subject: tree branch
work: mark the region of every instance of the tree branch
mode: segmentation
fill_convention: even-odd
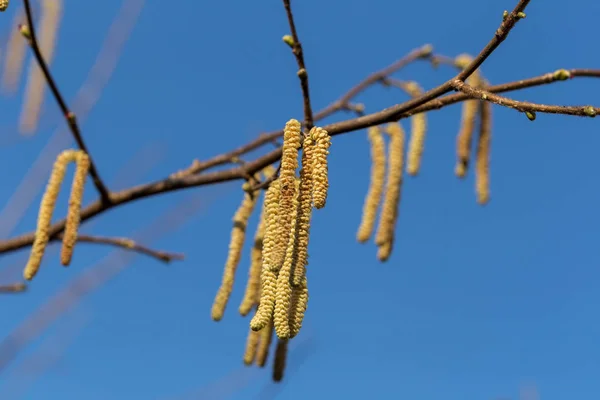
[[[49,68],[40,51],[34,25],[31,7],[29,0],[23,0],[24,4],[27,21],[28,35],[28,41],[38,64],[41,69],[54,97],[57,102],[78,145],[80,149],[87,153],[90,158],[90,165],[89,172],[98,191],[103,202],[110,203],[110,193],[101,179],[88,149],[84,141],[74,113],[68,107],[66,102],[61,94],[55,81],[50,72]]]

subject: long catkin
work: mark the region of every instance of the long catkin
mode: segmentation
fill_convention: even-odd
[[[296,336],[299,332],[302,326],[303,320],[306,312],[309,299],[309,295],[306,276],[299,285],[292,288],[292,294],[289,315],[290,335],[290,339]]]
[[[244,351],[243,361],[245,365],[249,365],[253,364],[256,358],[258,346],[260,341],[260,332],[252,331],[254,330],[249,329],[246,344],[245,353]]]
[[[251,262],[248,275],[248,279],[244,295],[241,303],[239,307],[239,311],[242,316],[246,316],[250,311],[254,305],[258,304],[260,297],[259,298],[260,288],[260,280],[262,264],[262,252],[265,229],[265,205],[263,201],[263,205],[257,229],[255,234],[253,246],[251,250]]]
[[[327,197],[329,184],[328,177],[328,162],[329,148],[331,145],[331,139],[327,131],[322,128],[316,128],[313,134],[313,138],[315,142],[315,146],[313,158],[313,167],[312,171],[313,181],[313,203],[315,208],[320,209],[325,206]]]
[[[257,194],[251,196],[244,192],[244,198],[233,218],[233,229],[232,229],[228,255],[224,270],[222,281],[215,298],[211,312],[211,316],[213,320],[218,321],[222,319],[227,304],[233,288],[235,274],[241,257],[241,253],[245,239],[245,233],[248,220],[256,205]]]
[[[427,126],[427,118],[425,113],[420,113],[412,115],[411,119],[411,130],[407,161],[407,173],[412,176],[418,175],[421,165],[424,150]],[[406,89],[412,97],[419,97],[423,92],[422,88],[415,82],[408,82],[406,85]]]
[[[288,348],[288,339],[279,339],[277,343],[273,367],[273,381],[277,382],[281,381],[283,378],[286,365],[287,354]]]
[[[377,213],[381,202],[385,181],[385,164],[386,160],[385,149],[385,142],[379,125],[368,129],[368,136],[371,147],[371,163],[372,161],[370,182],[368,191],[363,208],[362,219],[357,232],[357,241],[363,243],[368,241],[372,234],[375,225]]]
[[[19,8],[16,12],[14,16],[6,49],[7,54],[5,58],[4,69],[2,80],[2,86],[3,92],[11,94],[17,90],[21,76],[26,53],[27,42],[25,38],[23,38],[18,28],[19,25],[25,22],[25,16],[23,8]]]
[[[64,150],[57,158],[54,164],[49,181],[40,206],[35,237],[30,256],[24,270],[24,279],[31,280],[37,273],[41,264],[44,253],[50,237],[49,232],[50,226],[56,203],[60,190],[62,182],[64,181],[67,165],[71,162],[77,161],[78,158],[85,159],[85,153],[80,150]],[[77,179],[77,172],[75,177]]]
[[[477,200],[479,204],[484,205],[488,203],[490,199],[490,159],[491,155],[492,103],[485,101],[480,101],[480,125],[476,157],[476,190]]]
[[[36,60],[32,60],[29,69],[29,78],[26,86],[22,112],[21,113],[19,125],[21,133],[26,134],[32,134],[37,128],[40,113],[45,91],[46,82],[43,73]],[[40,51],[44,58],[45,64],[50,65],[53,58],[57,34],[62,13],[62,0],[41,0],[41,16],[38,31],[38,43]]]
[[[259,343],[257,348],[255,361],[257,366],[264,367],[268,358],[269,350],[272,341],[273,331],[273,324],[269,323],[259,332],[260,338]]]

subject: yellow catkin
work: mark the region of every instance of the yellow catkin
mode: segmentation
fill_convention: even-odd
[[[259,332],[260,336],[260,340],[257,348],[256,357],[256,365],[260,367],[264,367],[268,358],[269,350],[272,341],[273,331],[273,324],[269,323],[266,327]]]
[[[211,316],[213,320],[217,321],[221,320],[224,314],[226,306],[232,291],[233,287],[236,270],[240,260],[241,254],[245,239],[245,233],[248,220],[255,206],[258,195],[251,196],[244,192],[244,198],[233,218],[233,227],[231,235],[227,260],[225,266],[221,285],[216,295],[211,312]]]
[[[320,209],[325,206],[327,197],[329,183],[328,182],[328,162],[327,158],[331,144],[331,140],[327,131],[321,128],[316,128],[313,135],[316,144],[315,145],[313,160],[313,203],[315,208]]]
[[[485,101],[480,101],[480,125],[476,158],[476,190],[477,200],[479,204],[484,205],[488,203],[490,199],[490,155],[491,151],[492,103]]]
[[[309,297],[309,295],[306,276],[305,276],[298,286],[292,287],[292,293],[289,317],[290,333],[290,338],[295,337],[299,332],[301,328],[307,308]]]
[[[90,166],[90,160],[88,155],[83,152],[78,152],[76,160],[76,169],[73,180],[65,228],[63,236],[61,252],[61,265],[68,266],[71,262],[75,245],[77,239],[81,216],[81,208],[85,185],[86,180]]]
[[[478,111],[479,100],[468,100],[463,103],[462,110],[461,123],[458,135],[456,140],[457,152],[457,161],[455,169],[455,173],[457,177],[462,178],[466,176],[470,160],[472,140],[476,120]],[[467,54],[461,54],[455,58],[455,65],[459,68],[464,69],[474,58]],[[477,69],[466,81],[470,86],[479,87],[481,83],[481,77]]]
[[[279,217],[278,229],[280,242],[277,248],[275,259],[275,264],[269,267],[279,269],[284,258],[289,236],[291,231],[292,221],[292,215],[296,190],[295,184],[296,178],[296,170],[298,167],[298,153],[301,143],[301,125],[297,120],[291,119],[286,124],[284,131],[284,140],[279,178],[280,184]]]
[[[370,184],[363,208],[362,219],[357,234],[357,241],[363,243],[368,241],[372,234],[376,219],[377,212],[380,205],[385,182],[385,144],[380,126],[368,128],[368,136],[371,147],[371,163],[372,161],[371,171]]]
[[[300,173],[300,182],[298,198],[298,210],[296,232],[296,255],[292,269],[292,285],[299,285],[302,283],[308,261],[308,250],[312,209],[312,198],[313,178],[312,174],[314,149],[315,145],[312,135],[316,128],[313,127],[308,136],[304,138],[301,163],[302,167]]]
[[[41,264],[44,253],[49,240],[49,230],[56,203],[65,174],[67,165],[71,162],[77,161],[78,157],[85,154],[82,150],[64,150],[57,158],[54,164],[50,178],[40,206],[35,237],[30,256],[24,270],[24,279],[31,280],[37,273]]]
[[[285,339],[289,338],[291,334],[289,320],[289,313],[292,293],[291,278],[292,269],[296,256],[297,245],[296,234],[296,229],[298,205],[298,200],[297,191],[300,181],[296,180],[293,206],[291,215],[292,223],[288,237],[288,243],[286,248],[286,252],[283,263],[278,275],[276,286],[275,299],[276,297],[273,318],[276,334],[281,339]]]
[[[27,41],[22,36],[18,27],[21,24],[25,23],[25,16],[23,8],[19,8],[15,14],[11,26],[10,35],[7,43],[3,77],[2,78],[2,88],[5,93],[13,94],[17,89],[22,72],[23,65],[26,53]]]
[[[261,287],[260,302],[256,313],[252,319],[250,325],[252,330],[259,331],[269,324],[274,310],[277,275],[274,265],[277,257],[277,247],[279,238],[278,225],[279,220],[278,216],[280,193],[280,185],[279,178],[271,183],[265,194],[264,206],[265,210],[265,232],[263,240],[262,254]]]
[[[288,345],[288,339],[279,339],[277,344],[273,366],[273,381],[278,382],[283,379],[286,364]]]
[[[31,60],[29,71],[29,76],[25,91],[23,106],[20,118],[19,128],[21,133],[26,134],[32,134],[37,128],[40,113],[45,91],[46,82],[43,74],[36,60]],[[62,12],[62,0],[41,0],[41,15],[38,30],[38,46],[46,64],[50,65],[53,58],[57,34]]]
[[[0,12],[5,12],[9,5],[9,0],[0,0]]]
[[[258,346],[260,339],[261,333],[251,330],[249,330],[247,339],[246,344],[245,353],[244,351],[243,361],[245,365],[252,365],[254,362],[256,357]]]
[[[399,206],[401,194],[403,164],[404,162],[403,156],[404,146],[404,131],[399,123],[393,123],[388,125],[386,131],[390,137],[388,156],[388,173],[383,204],[378,228],[376,234],[375,243],[380,247],[386,245],[390,245],[394,238],[394,232],[399,210]],[[387,258],[384,259],[379,259],[384,262]]]
[[[418,175],[421,165],[426,135],[427,124],[426,113],[419,113],[411,116],[411,130],[407,164],[407,173],[412,176]],[[422,88],[415,82],[407,82],[406,89],[411,96],[416,97],[420,96],[423,92]]]

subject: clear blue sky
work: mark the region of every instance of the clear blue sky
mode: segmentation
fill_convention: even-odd
[[[178,230],[156,238],[154,247],[186,253],[186,260],[167,266],[142,256],[135,257],[129,269],[85,298],[77,312],[66,315],[29,349],[33,351],[69,324],[74,330],[83,314],[88,323],[60,360],[18,398],[35,400],[240,399],[372,398],[377,399],[462,400],[516,398],[521,384],[536,383],[542,400],[600,397],[600,356],[597,306],[600,302],[598,180],[599,120],[540,114],[534,123],[514,111],[495,107],[492,158],[492,202],[483,209],[475,203],[472,175],[464,183],[453,176],[455,136],[459,125],[460,105],[431,113],[421,176],[406,180],[394,254],[387,264],[376,262],[374,245],[356,245],[355,237],[369,176],[369,150],[364,130],[334,138],[330,156],[330,193],[326,209],[315,213],[311,238],[309,276],[311,298],[303,330],[294,343],[284,384],[270,384],[270,370],[243,369],[241,359],[249,320],[237,314],[248,263],[246,248],[234,294],[223,322],[210,321],[210,308],[222,274],[233,213],[241,200],[238,182],[143,200],[110,212],[82,227],[82,232],[117,236],[130,235],[150,223],[155,215],[178,205],[187,195],[199,194],[204,207]],[[82,129],[103,176],[119,188],[160,178],[197,158],[205,159],[254,138],[260,132],[281,128],[289,118],[302,118],[302,104],[294,59],[280,37],[289,32],[281,1],[187,2],[148,1],[107,88]],[[320,109],[370,73],[428,42],[441,54],[477,53],[491,38],[505,9],[512,10],[517,0],[404,2],[384,0],[293,1],[298,27],[304,45],[314,107]],[[482,68],[493,84],[531,77],[562,68],[598,68],[600,58],[593,41],[600,5],[590,0],[571,6],[556,0],[533,0],[524,19]],[[113,0],[98,2],[67,0],[53,71],[67,98],[72,98],[85,78],[121,1]],[[2,298],[2,337],[69,281],[110,252],[109,247],[79,246],[70,269],[60,267],[56,251],[48,256],[28,295]],[[0,148],[3,177],[0,196],[6,202],[55,129],[46,123],[34,138],[14,140],[22,89],[16,97],[0,99],[2,135],[14,144]],[[552,104],[598,104],[599,81],[580,79],[510,95],[515,98]],[[429,89],[451,76],[453,70],[418,64],[405,69],[396,77],[416,80]],[[406,99],[402,93],[377,87],[360,96],[370,113]],[[121,169],[135,152],[148,144],[155,147],[140,163],[161,157],[152,169],[127,179]],[[0,397],[6,399],[30,378],[15,372],[0,379]],[[13,234],[31,231],[35,226],[40,194]],[[44,114],[50,123],[57,116],[57,108],[48,95]],[[25,254],[13,254],[0,258],[1,273]],[[0,29],[6,33],[13,14],[0,14]],[[64,215],[67,195],[63,195],[57,214]],[[85,196],[90,202],[96,194],[90,185]],[[21,1],[11,0],[12,12]]]

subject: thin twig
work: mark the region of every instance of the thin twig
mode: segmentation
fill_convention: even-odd
[[[22,293],[26,291],[27,291],[27,284],[23,282],[19,282],[15,283],[6,285],[0,285],[0,294],[7,294]]]
[[[75,115],[68,107],[63,97],[60,92],[56,83],[50,72],[49,68],[43,57],[39,48],[33,20],[30,2],[29,0],[23,0],[26,14],[29,33],[28,41],[33,51],[37,62],[44,75],[47,82],[55,98],[80,149],[90,156],[90,174],[103,202],[110,203],[110,193],[101,179],[81,134]]]
[[[297,74],[299,78],[303,97],[304,121],[305,128],[307,132],[314,126],[313,114],[311,106],[309,89],[308,74],[305,63],[304,58],[302,45],[299,38],[295,24],[292,11],[291,9],[290,0],[283,0],[284,5],[286,12],[291,34],[294,42],[291,45],[293,54],[294,54],[298,66],[298,70]]]

